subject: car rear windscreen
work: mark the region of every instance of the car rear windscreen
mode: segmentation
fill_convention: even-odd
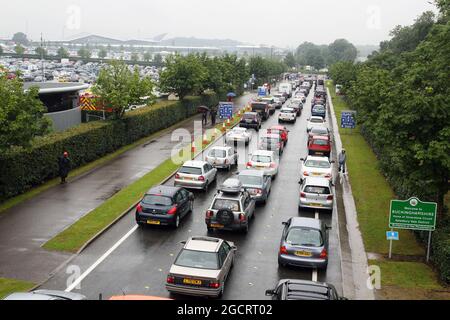
[[[328,187],[316,186],[306,186],[304,190],[305,193],[309,193],[323,195],[328,195],[330,194],[330,190]]]
[[[285,113],[290,114],[295,113],[295,111],[291,109],[285,109],[281,110],[281,113]]]
[[[210,151],[209,156],[212,157],[221,158],[225,158],[226,156],[226,151],[224,150],[214,149]]]
[[[271,163],[271,157],[269,156],[256,155],[252,156],[252,157],[251,161],[256,162],[263,163],[267,163],[265,164]]]
[[[202,170],[201,168],[193,167],[182,167],[179,171],[179,173],[185,174],[200,175],[202,174]]]
[[[307,160],[305,164],[306,167],[319,168],[328,169],[332,166],[331,165],[330,163],[326,161],[312,160]]]
[[[310,121],[313,123],[323,123],[323,119],[322,118],[318,119],[320,118],[312,118]]]
[[[243,185],[249,185],[258,186],[262,185],[263,181],[262,177],[260,176],[238,176],[239,179]]]
[[[169,206],[172,205],[172,200],[170,197],[158,195],[147,195],[143,198],[142,202],[147,205],[165,206]]]
[[[235,200],[227,199],[216,199],[213,205],[212,209],[215,210],[227,209],[232,211],[235,212],[239,212],[240,210],[239,201]]]
[[[183,267],[204,269],[219,270],[218,263],[218,258],[216,253],[212,252],[208,252],[198,251],[183,249],[175,262],[175,265]]]
[[[323,241],[321,233],[319,230],[308,228],[292,228],[289,232],[286,238],[286,243],[293,246],[302,246],[315,247],[319,247],[323,246]]]
[[[313,139],[313,144],[315,145],[324,146],[328,146],[328,141],[321,139],[315,139],[314,141]]]
[[[266,110],[267,106],[267,104],[258,104],[254,103],[253,105],[252,103],[252,110],[255,110],[262,111]]]

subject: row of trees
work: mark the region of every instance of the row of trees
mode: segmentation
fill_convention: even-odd
[[[344,61],[354,62],[356,60],[358,52],[355,46],[346,40],[344,39],[338,39],[329,45],[319,45],[309,42],[302,43],[297,49],[295,53],[289,53],[285,59],[285,63],[290,67],[295,67],[299,65],[304,66],[308,65],[320,69],[333,64],[337,62]]]
[[[413,195],[424,199],[438,202],[440,217],[443,218],[444,198],[448,191],[450,175],[450,87],[448,83],[450,76],[450,41],[449,0],[438,1],[441,12],[437,18],[432,12],[425,12],[412,26],[395,28],[391,34],[393,39],[382,43],[380,51],[373,53],[367,62],[359,64],[348,62],[339,62],[331,67],[330,72],[335,82],[343,85],[343,89],[352,108],[358,111],[358,119],[363,128],[363,132],[380,159],[381,167],[399,196],[406,198]]]

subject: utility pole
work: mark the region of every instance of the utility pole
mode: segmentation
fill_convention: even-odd
[[[42,32],[41,34],[41,46],[40,44],[41,50],[41,58],[42,72],[43,82],[46,82],[45,72],[44,57],[43,39],[43,37]]]

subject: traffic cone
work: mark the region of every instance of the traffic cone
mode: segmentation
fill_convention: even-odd
[[[191,153],[195,153],[196,152],[196,148],[195,141],[193,141],[191,147]]]
[[[209,143],[206,133],[204,133],[203,138],[203,145],[207,145]]]
[[[225,132],[226,130],[226,126],[225,121],[222,126],[222,131]]]
[[[231,123],[230,119],[228,119],[226,125],[228,127],[232,126],[231,125]]]

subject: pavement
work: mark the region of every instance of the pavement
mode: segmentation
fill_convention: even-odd
[[[344,293],[343,280],[341,239],[347,235],[340,235],[340,230],[345,230],[339,224],[340,219],[345,213],[338,210],[336,205],[333,213],[298,209],[300,166],[300,159],[307,154],[307,146],[306,123],[311,110],[309,97],[302,114],[296,124],[286,124],[289,130],[290,140],[281,159],[280,172],[272,187],[272,192],[266,206],[258,206],[255,219],[251,224],[248,234],[216,231],[213,235],[234,242],[238,249],[233,271],[228,279],[223,299],[227,300],[268,299],[265,294],[266,289],[272,289],[280,279],[303,279],[333,283],[341,295]],[[180,242],[192,236],[203,236],[208,234],[204,220],[205,213],[212,201],[215,192],[214,187],[207,192],[195,192],[194,212],[183,219],[178,229],[155,227],[138,227],[135,222],[133,209],[66,265],[62,266],[41,288],[72,291],[82,293],[90,299],[98,299],[100,295],[106,299],[114,295],[137,294],[171,297],[164,287],[167,273],[181,247]],[[333,227],[330,231],[329,262],[327,270],[321,271],[299,268],[280,268],[276,260],[283,227],[281,223],[294,216],[318,218]],[[230,171],[219,171],[217,186],[238,171],[244,169],[248,154],[257,148],[257,134],[253,131],[253,138],[247,150],[239,149],[240,166]],[[278,112],[262,125],[267,128],[278,123]],[[223,141],[219,140],[214,145],[222,145]],[[173,185],[173,180],[169,180],[166,184]]]
[[[172,131],[156,137],[133,149],[119,156],[105,165],[73,179],[68,184],[56,186],[8,210],[0,215],[0,277],[20,279],[37,283],[44,281],[54,274],[60,266],[73,258],[71,254],[44,250],[41,246],[122,189],[148,173],[170,157],[173,149],[184,147],[177,142],[171,141]],[[180,123],[179,127],[194,132],[194,121],[201,121],[200,115],[188,121]],[[236,100],[236,105],[246,105],[251,98],[248,94]]]

